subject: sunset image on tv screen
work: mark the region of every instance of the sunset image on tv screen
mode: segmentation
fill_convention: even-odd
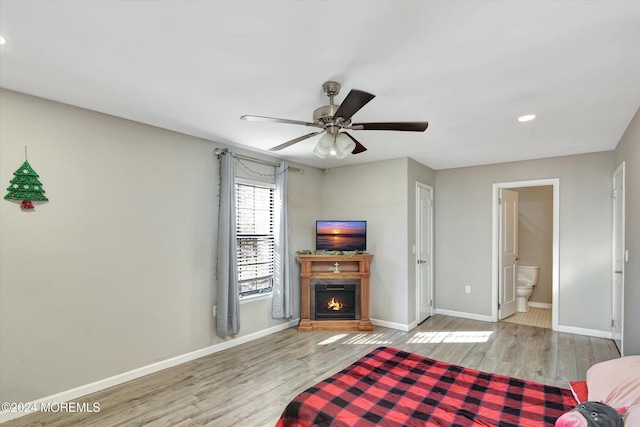
[[[316,250],[334,250],[339,251],[366,250],[366,221],[317,221],[316,226]]]

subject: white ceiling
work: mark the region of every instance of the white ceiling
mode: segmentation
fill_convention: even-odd
[[[407,156],[435,169],[440,169],[614,149],[640,104],[640,1],[176,1],[42,1],[0,0],[0,32],[8,42],[0,48],[0,83],[2,87],[224,143],[262,151],[314,130],[297,125],[241,121],[238,117],[247,114],[311,121],[313,110],[329,102],[320,89],[325,80],[336,80],[344,85],[335,102],[339,103],[352,87],[378,95],[353,117],[358,122],[393,121],[429,121],[427,132],[351,131],[369,151],[340,160],[320,160],[310,154],[318,136],[278,152],[279,157],[318,167],[337,166]],[[534,122],[518,123],[515,118],[529,112],[539,116]]]

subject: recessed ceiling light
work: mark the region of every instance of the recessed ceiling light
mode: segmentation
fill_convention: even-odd
[[[520,122],[525,122],[533,120],[536,118],[536,115],[532,114],[528,114],[530,115],[526,115],[520,116],[517,120]]]
[[[6,39],[0,35],[0,45],[4,45],[6,43]]]

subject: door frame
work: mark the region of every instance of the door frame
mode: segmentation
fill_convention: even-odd
[[[500,214],[499,197],[500,189],[507,189],[523,187],[552,186],[553,196],[553,202],[552,261],[552,330],[558,331],[559,295],[559,237],[560,233],[559,212],[559,196],[560,178],[550,178],[548,179],[542,179],[496,183],[492,184],[492,300],[491,317],[493,322],[498,322],[499,282],[499,224]]]
[[[612,190],[615,194],[616,175],[620,175],[622,189],[621,202],[621,223],[617,225],[620,229],[621,233],[621,239],[620,244],[622,249],[621,270],[621,292],[619,296],[621,304],[620,323],[620,344],[618,349],[622,357],[624,354],[624,301],[625,279],[625,257],[626,245],[625,241],[626,199],[626,191],[625,162],[623,161],[612,174]],[[612,205],[612,280],[611,284],[612,310],[612,337],[617,347],[616,337],[613,331],[613,323],[615,319],[615,310],[616,312],[615,300],[613,296],[615,289],[615,281],[616,239],[616,234],[617,211],[616,198],[614,194]]]
[[[421,292],[419,276],[418,253],[420,235],[419,224],[419,193],[418,189],[421,187],[430,191],[431,197],[431,202],[428,228],[430,237],[429,246],[430,257],[429,262],[430,267],[429,276],[429,291],[432,303],[430,310],[430,316],[433,316],[435,310],[434,297],[434,265],[433,261],[434,257],[433,251],[434,233],[434,190],[432,186],[420,182],[416,182],[415,201],[416,199],[415,217],[415,243],[414,257],[415,267],[416,309],[416,315],[415,320],[417,325],[419,323],[420,313],[420,292]]]

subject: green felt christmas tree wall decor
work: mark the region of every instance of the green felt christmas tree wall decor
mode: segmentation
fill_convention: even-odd
[[[20,207],[23,209],[35,209],[31,201],[48,201],[38,175],[30,165],[26,159],[21,167],[14,172],[14,177],[10,182],[10,186],[6,189],[10,192],[4,198],[8,200],[22,200]],[[26,146],[25,148],[25,158],[26,156]]]

